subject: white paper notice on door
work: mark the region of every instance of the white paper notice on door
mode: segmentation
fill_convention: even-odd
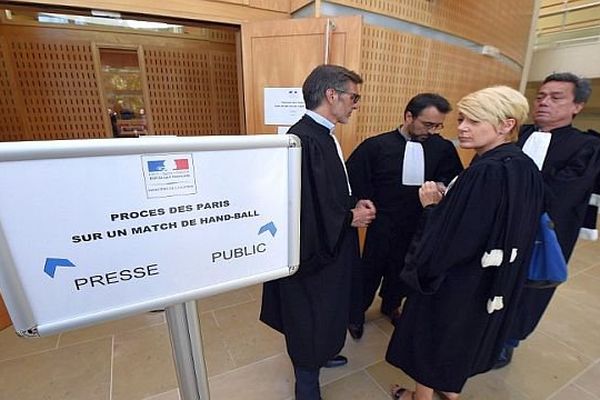
[[[305,105],[302,94],[302,89],[299,87],[282,87],[278,88],[264,88],[264,125],[292,125],[298,121],[305,113]]]

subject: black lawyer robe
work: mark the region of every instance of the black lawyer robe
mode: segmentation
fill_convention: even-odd
[[[358,260],[358,238],[356,229],[351,227],[351,211],[355,203],[348,192],[346,176],[333,139],[326,128],[305,115],[301,120],[289,129],[289,133],[297,135],[302,141],[300,264],[298,272],[292,276],[265,283],[263,289],[263,295],[260,319],[268,325],[285,335],[287,349],[293,364],[306,369],[317,369],[338,353],[344,345],[348,315],[352,267]]]
[[[585,215],[582,228],[580,229],[579,238],[587,240],[598,240],[598,230],[597,228],[598,214],[600,207],[600,173],[596,179],[596,180],[596,181]],[[599,140],[600,140],[600,133],[590,129],[585,133],[587,134]]]
[[[582,132],[572,126],[568,125],[551,131],[552,136],[542,170],[545,187],[545,207],[554,223],[558,240],[566,260],[570,258],[585,217],[591,194],[600,175],[600,140],[593,136]],[[555,291],[555,288],[538,289],[527,288],[523,293],[520,303],[520,311],[515,321],[511,339],[523,340],[532,333],[542,317]],[[532,125],[527,125],[522,127],[517,145],[522,148],[527,138],[537,129]]]
[[[477,157],[458,178],[439,204],[425,209],[420,230],[415,235],[408,252],[401,278],[416,291],[409,295],[390,342],[386,356],[387,361],[400,368],[417,382],[438,390],[460,393],[467,378],[490,369],[507,337],[511,322],[516,312],[516,302],[525,283],[527,268],[543,203],[543,184],[541,176],[532,160],[513,144],[503,144]]]
[[[367,231],[363,256],[363,265],[362,278],[364,282],[361,309],[356,314],[360,319],[373,300],[376,291],[383,276],[382,294],[383,300],[382,308],[387,312],[397,308],[405,293],[398,278],[408,246],[417,226],[422,210],[418,195],[419,186],[409,186],[402,183],[404,153],[407,141],[398,129],[367,138],[356,148],[347,161],[348,172],[354,195],[359,199],[371,199],[377,210],[377,217],[370,225]],[[424,180],[442,182],[446,185],[464,169],[453,144],[435,133],[422,143],[424,156]]]

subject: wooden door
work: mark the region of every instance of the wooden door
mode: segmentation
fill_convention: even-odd
[[[0,330],[1,330],[12,324],[7,310],[3,301],[2,297],[0,297]]]
[[[301,87],[304,80],[313,68],[324,63],[327,45],[329,63],[341,65],[359,73],[361,46],[362,19],[359,15],[349,17],[311,18],[292,20],[255,22],[242,25],[242,49],[245,113],[247,134],[274,133],[278,130],[276,126],[264,124],[264,87]],[[336,131],[347,157],[356,141],[354,137],[356,133],[356,115],[353,115],[348,125],[339,125]]]

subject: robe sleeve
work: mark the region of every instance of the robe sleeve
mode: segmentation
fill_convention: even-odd
[[[600,173],[599,173],[596,180],[594,189],[590,197],[584,220],[583,225],[580,229],[579,238],[587,240],[592,240],[594,241],[598,239],[597,219],[600,206]],[[588,133],[599,139],[600,139],[600,133],[589,129]]]
[[[375,153],[373,148],[375,144],[371,140],[367,139],[360,144],[353,152],[348,159],[346,164],[350,182],[353,192],[357,199],[372,199],[374,194],[373,181],[372,175],[374,168],[374,157]]]
[[[464,168],[454,145],[448,142],[444,142],[443,154],[438,169],[435,174],[435,179],[439,182],[443,182],[447,186],[456,176],[462,172]]]
[[[324,153],[322,147],[312,139],[304,137],[302,141],[301,204],[301,210],[300,227],[301,231],[300,248],[300,267],[297,275],[303,275],[320,269],[324,266],[334,261],[338,254],[339,246],[346,228],[350,222],[349,209],[346,204],[341,203],[335,191],[335,186],[332,181],[332,174],[327,169],[326,157],[331,156]]]
[[[409,248],[400,277],[411,287],[421,293],[435,293],[446,276],[448,269],[471,263],[474,258],[481,258],[492,235],[498,236],[494,229],[498,211],[506,185],[502,168],[486,165],[471,166],[462,173],[447,194],[437,206],[426,207],[421,220],[421,224]]]

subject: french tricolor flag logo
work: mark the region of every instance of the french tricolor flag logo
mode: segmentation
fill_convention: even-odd
[[[149,172],[174,171],[178,171],[189,170],[189,160],[184,158],[185,159],[160,160],[155,160],[147,161],[148,169]]]
[[[189,168],[189,160],[187,159],[175,159],[177,160],[173,160],[175,164],[175,166],[174,170],[188,170]]]

